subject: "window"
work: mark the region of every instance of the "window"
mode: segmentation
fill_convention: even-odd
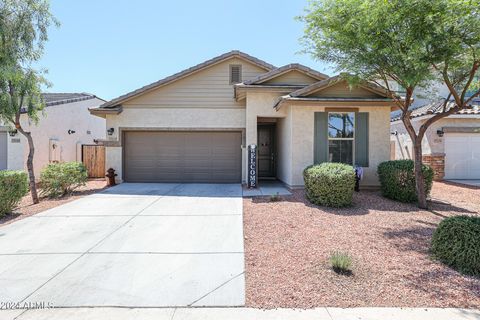
[[[328,114],[328,162],[338,162],[353,165],[354,161],[354,150],[355,128],[355,112],[332,112]]]
[[[234,84],[241,83],[242,81],[242,66],[240,65],[230,65],[230,84]]]

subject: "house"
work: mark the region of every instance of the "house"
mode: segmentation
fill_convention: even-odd
[[[396,107],[383,88],[367,83],[351,88],[341,76],[330,77],[300,64],[289,64],[279,68],[259,59],[238,51],[231,51],[105,103],[98,108],[90,109],[91,113],[105,119],[108,135],[104,143],[106,147],[106,167],[116,169],[119,181],[140,182],[247,182],[248,146],[257,145],[257,172],[259,179],[278,179],[293,188],[304,186],[302,172],[306,166],[326,161],[343,162],[364,167],[363,186],[378,186],[376,171],[379,163],[390,158],[390,112]]]
[[[422,142],[423,161],[434,169],[436,180],[447,179],[451,180],[460,179],[480,179],[480,101],[476,100],[470,109],[463,110],[434,123],[427,129],[426,134]],[[391,154],[391,159],[413,159],[413,149],[412,142],[398,113],[392,113],[391,124],[391,141],[392,145]],[[426,120],[443,110],[445,99],[441,99],[421,106],[417,105],[411,115],[413,126],[417,131]],[[452,101],[447,101],[447,110],[456,104]]]
[[[86,144],[94,144],[96,139],[105,139],[105,120],[91,115],[88,110],[106,102],[92,94],[84,93],[44,93],[43,97],[46,105],[45,109],[39,114],[39,120],[38,124],[31,123],[25,113],[21,115],[21,123],[24,129],[31,132],[35,147],[34,164],[34,170],[38,178],[40,171],[48,164],[53,162],[76,161],[81,161],[81,145]],[[0,124],[0,170],[6,169],[11,170],[21,170],[26,168],[26,159],[29,151],[28,144],[24,136],[14,130],[9,126]]]

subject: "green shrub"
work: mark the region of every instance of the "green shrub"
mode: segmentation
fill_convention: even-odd
[[[41,193],[50,197],[56,197],[63,196],[72,192],[77,188],[86,184],[88,178],[88,174],[86,168],[82,163],[76,162],[68,162],[64,163],[60,163],[50,164],[42,170],[40,177],[41,183]]]
[[[330,263],[331,266],[334,271],[338,273],[342,273],[346,274],[351,273],[352,261],[352,259],[348,253],[340,252],[336,252],[332,253],[329,259]]]
[[[414,163],[412,160],[395,160],[383,162],[378,166],[378,173],[381,186],[381,190],[384,197],[403,202],[417,202],[417,197],[415,184]],[[425,190],[428,197],[432,186],[434,173],[432,168],[427,165],[422,165],[422,172],[425,179]]]
[[[457,216],[447,218],[442,221],[434,232],[432,239],[432,250],[434,257],[455,269],[463,273],[473,275],[480,276],[480,217]]]
[[[351,205],[355,183],[355,173],[353,167],[342,163],[321,163],[323,164],[310,166],[305,169],[303,173],[305,184],[305,188],[307,199],[314,204],[335,207],[342,207]]]
[[[18,204],[24,195],[25,197],[29,190],[28,177],[27,173],[22,171],[16,171],[2,170],[0,173],[0,216],[10,213]]]

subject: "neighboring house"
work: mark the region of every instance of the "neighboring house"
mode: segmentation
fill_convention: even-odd
[[[36,125],[30,122],[26,114],[21,114],[21,122],[24,129],[32,133],[35,148],[34,163],[34,170],[38,179],[41,169],[51,162],[81,161],[81,144],[95,144],[94,139],[105,139],[105,120],[91,115],[88,110],[98,106],[105,102],[94,95],[85,93],[44,93],[43,95],[46,105],[45,109],[39,114],[39,121]],[[0,125],[0,169],[21,170],[26,168],[26,160],[28,153],[28,143],[22,134],[12,131],[11,126]]]
[[[435,180],[450,179],[480,179],[480,112],[479,101],[476,101],[471,109],[463,110],[436,122],[429,127],[422,142],[423,161],[435,169]],[[413,149],[412,142],[398,113],[393,113],[391,120],[391,140],[392,144],[391,159],[413,159]],[[416,108],[412,113],[412,124],[417,131],[424,122],[435,114],[442,110],[445,99],[441,99]],[[447,104],[447,109],[454,107],[454,102],[450,100]]]
[[[279,68],[239,51],[232,51],[107,102],[99,108],[91,109],[91,113],[106,119],[107,139],[104,143],[106,147],[106,167],[116,169],[119,181],[136,182],[246,182],[248,169],[247,149],[249,145],[258,145],[258,178],[279,179],[292,188],[304,186],[302,173],[306,166],[327,161],[343,162],[364,167],[363,186],[378,186],[376,171],[379,163],[390,158],[390,113],[395,105],[382,88],[368,83],[352,88],[339,76],[330,78],[326,75],[299,64],[290,64]]]

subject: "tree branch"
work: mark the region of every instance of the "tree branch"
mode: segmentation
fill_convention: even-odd
[[[464,87],[462,91],[461,97],[461,101],[463,102],[465,98],[465,96],[472,82],[475,77],[476,73],[478,69],[479,65],[477,61],[474,61],[472,68],[470,71],[468,80]]]

